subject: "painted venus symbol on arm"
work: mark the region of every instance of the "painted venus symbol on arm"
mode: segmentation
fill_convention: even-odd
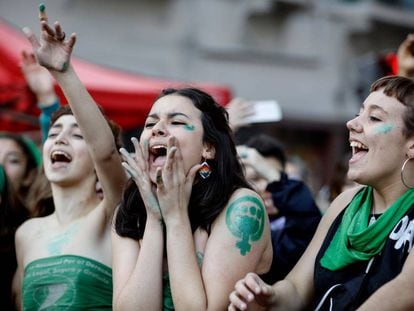
[[[263,234],[266,217],[265,209],[260,200],[252,196],[244,196],[231,203],[226,212],[226,223],[228,228],[233,235],[241,239],[235,245],[240,251],[241,255],[245,256],[251,249],[251,243],[259,240]]]

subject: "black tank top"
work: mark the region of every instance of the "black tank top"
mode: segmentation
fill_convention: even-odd
[[[361,261],[336,271],[331,271],[321,266],[320,261],[331,241],[341,222],[345,209],[340,213],[331,226],[320,250],[316,258],[314,275],[315,301],[314,310],[355,310],[372,294],[380,287],[397,276],[401,271],[407,257],[413,245],[414,231],[414,206],[412,206],[407,213],[397,224],[391,232],[381,253],[375,256],[368,261]]]

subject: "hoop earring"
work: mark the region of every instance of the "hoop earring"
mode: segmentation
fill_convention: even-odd
[[[211,174],[211,169],[209,165],[205,160],[201,165],[201,166],[198,172],[200,176],[204,179],[207,179]]]
[[[403,164],[401,170],[401,180],[405,187],[409,189],[413,189],[414,187],[414,186],[410,186],[405,182],[404,175],[404,171],[405,167],[408,162],[409,161],[413,159],[411,158],[407,158]]]

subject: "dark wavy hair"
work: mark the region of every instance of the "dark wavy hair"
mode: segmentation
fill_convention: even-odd
[[[201,119],[204,133],[203,141],[215,147],[215,158],[207,161],[213,171],[207,179],[198,178],[193,185],[188,211],[193,233],[199,226],[209,232],[212,223],[225,207],[232,194],[235,190],[243,187],[250,188],[245,179],[242,168],[237,156],[233,134],[229,126],[227,111],[221,106],[208,94],[201,90],[194,88],[171,89],[164,89],[158,99],[170,95],[177,95],[190,99],[196,108],[202,112]],[[118,235],[135,239],[141,239],[144,233],[146,218],[146,210],[139,191],[134,182],[130,180],[125,189],[121,202],[116,215],[115,228]]]

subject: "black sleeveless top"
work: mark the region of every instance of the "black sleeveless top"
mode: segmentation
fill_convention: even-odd
[[[355,310],[366,300],[380,287],[397,276],[401,271],[407,257],[413,245],[414,233],[414,206],[412,206],[407,213],[397,224],[391,232],[381,253],[375,256],[368,261],[357,262],[337,271],[331,271],[321,266],[320,261],[334,236],[341,222],[345,209],[338,216],[332,224],[316,258],[314,275],[315,301],[314,310]]]

